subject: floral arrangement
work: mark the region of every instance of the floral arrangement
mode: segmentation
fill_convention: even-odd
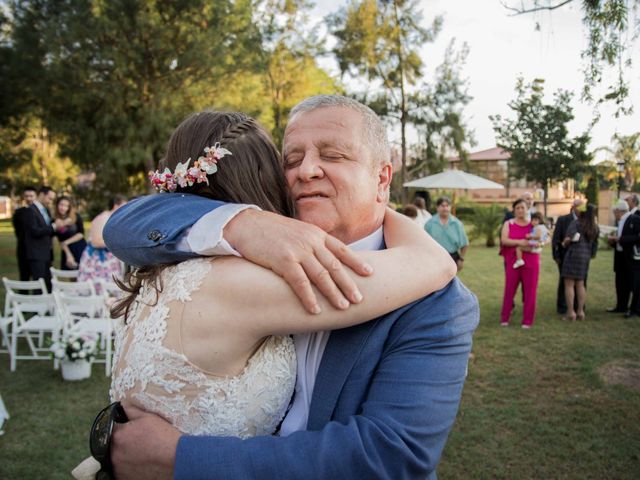
[[[50,348],[55,358],[62,360],[68,360],[74,362],[80,360],[90,361],[96,356],[97,348],[97,337],[88,333],[72,333],[64,340],[54,343]]]
[[[174,192],[179,185],[182,188],[198,183],[209,183],[207,175],[213,174],[217,172],[217,161],[227,155],[232,155],[232,152],[220,146],[220,142],[216,142],[212,147],[204,147],[205,156],[200,156],[190,168],[191,157],[184,162],[177,164],[174,173],[167,167],[162,173],[157,170],[154,172],[149,172],[149,177],[153,186],[160,192]]]

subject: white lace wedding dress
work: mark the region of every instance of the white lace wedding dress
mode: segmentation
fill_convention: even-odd
[[[122,323],[117,327],[113,377],[110,393],[112,401],[125,398],[146,410],[162,416],[185,434],[247,437],[272,434],[285,414],[295,385],[296,366],[294,345],[290,337],[268,337],[252,356],[241,373],[232,377],[221,377],[210,374],[192,364],[184,354],[169,345],[180,345],[180,315],[172,315],[172,308],[191,300],[191,295],[198,290],[205,276],[214,273],[215,266],[207,259],[194,259],[164,269],[161,275],[163,288],[154,306],[156,294],[154,289],[143,287],[126,325]]]

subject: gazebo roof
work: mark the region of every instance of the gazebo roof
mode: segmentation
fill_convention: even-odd
[[[508,160],[510,157],[509,153],[505,151],[500,147],[492,148],[476,152],[470,153],[468,157],[469,161],[496,160]],[[453,157],[449,157],[449,161],[454,162],[460,161],[459,156],[455,156]]]

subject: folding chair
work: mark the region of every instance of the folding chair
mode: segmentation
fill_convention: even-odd
[[[78,270],[65,270],[57,269],[53,267],[50,267],[51,277],[56,280],[61,281],[73,282],[77,280],[79,272]]]
[[[96,363],[105,363],[105,376],[111,376],[112,360],[113,320],[108,316],[104,295],[82,296],[74,296],[59,292],[53,293],[57,313],[63,326],[63,338],[67,338],[72,333],[90,333],[99,335],[101,348],[104,358],[95,358]]]
[[[2,335],[2,345],[7,348],[0,351],[2,353],[10,353],[10,327],[13,321],[12,295],[16,293],[25,293],[29,291],[40,294],[47,293],[44,279],[40,279],[31,281],[23,281],[13,280],[3,277],[2,280],[5,287],[5,299],[3,316],[0,319],[0,332]]]
[[[37,333],[42,340],[44,333],[49,333],[53,342],[57,342],[60,337],[62,326],[58,318],[54,313],[54,300],[51,294],[30,295],[12,294],[13,320],[11,331],[10,360],[12,372],[16,370],[18,360],[50,360],[49,349],[42,346],[42,341],[37,348],[31,335]],[[22,334],[25,338],[32,354],[28,355],[18,355],[17,350],[18,336]],[[58,360],[54,358],[54,368],[58,368]]]
[[[71,282],[52,279],[52,291],[77,296],[91,296],[96,295],[95,287],[93,281],[77,281]]]

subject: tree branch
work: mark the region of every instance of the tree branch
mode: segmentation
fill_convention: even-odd
[[[516,16],[546,10],[551,11],[559,8],[574,1],[575,0],[565,0],[555,5],[541,6],[537,6],[529,9],[512,7],[504,2],[500,2],[505,9],[515,12],[510,16]]]

